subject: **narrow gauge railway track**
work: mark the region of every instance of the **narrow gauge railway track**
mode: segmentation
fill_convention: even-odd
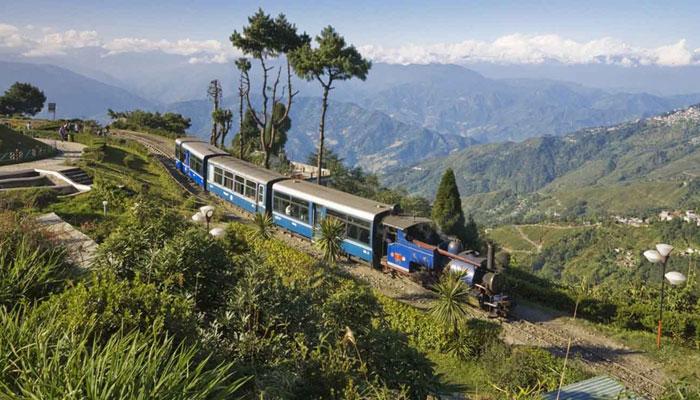
[[[152,155],[165,169],[174,181],[185,191],[190,195],[201,201],[206,202],[206,198],[203,191],[197,186],[192,184],[191,181],[184,176],[177,170],[172,149],[167,147],[167,143],[169,139],[164,138],[160,140],[141,134],[134,132],[117,130],[114,136],[119,137],[123,137],[137,142],[144,146]]]
[[[578,357],[596,371],[602,371],[615,377],[621,381],[628,387],[653,399],[658,398],[664,389],[664,385],[637,371],[603,354],[604,350],[596,350],[585,340],[579,337],[573,337],[570,357]],[[502,325],[506,335],[515,338],[525,344],[545,347],[555,355],[564,356],[569,337],[565,334],[524,319],[514,319],[507,321],[503,321]],[[155,139],[149,136],[127,131],[118,131],[117,136],[125,137],[138,142],[146,147],[165,168],[168,173],[182,188],[190,194],[205,202],[210,200],[200,188],[194,185],[176,169],[173,154],[167,143],[168,139]],[[486,312],[476,308],[470,307],[467,312],[473,317],[480,319],[491,320]],[[308,246],[300,246],[302,250],[317,256]],[[410,299],[398,298],[397,300],[413,305]],[[236,209],[236,213],[244,217],[243,213]],[[428,298],[431,292],[424,288]],[[409,279],[410,284],[418,285]],[[654,371],[644,371],[650,373]]]

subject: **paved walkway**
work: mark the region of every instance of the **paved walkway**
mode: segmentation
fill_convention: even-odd
[[[72,160],[80,158],[82,151],[86,146],[82,144],[74,142],[63,142],[58,140],[48,139],[36,139],[59,150],[59,154],[50,158],[22,163],[0,166],[0,172],[11,172],[32,169],[40,169],[58,171],[67,168],[66,161]]]
[[[97,243],[71,225],[64,221],[54,213],[49,213],[37,217],[38,224],[47,232],[54,237],[58,243],[64,246],[68,252],[67,256],[68,260],[74,264],[83,268],[89,268],[96,255],[98,246]]]

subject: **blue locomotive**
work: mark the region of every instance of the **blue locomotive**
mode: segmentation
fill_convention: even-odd
[[[490,249],[486,258],[479,257],[475,252],[462,251],[460,242],[437,234],[430,219],[399,215],[396,207],[302,180],[290,178],[233,157],[221,150],[198,139],[178,138],[175,149],[177,169],[207,191],[247,212],[271,215],[276,226],[313,241],[315,228],[324,218],[331,217],[343,222],[346,229],[342,244],[343,251],[349,256],[374,266],[409,274],[419,271],[437,274],[446,271],[458,272],[465,283],[472,289],[480,304],[495,316],[507,316],[512,304],[510,298],[503,294],[503,276],[492,267],[493,256]]]

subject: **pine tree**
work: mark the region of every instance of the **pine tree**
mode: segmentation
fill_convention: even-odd
[[[432,219],[445,234],[456,236],[465,242],[465,219],[462,208],[461,200],[454,173],[452,169],[448,168],[445,172],[441,180],[433,206],[432,215]]]

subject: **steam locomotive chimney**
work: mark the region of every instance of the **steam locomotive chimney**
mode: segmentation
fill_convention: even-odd
[[[491,243],[487,243],[487,269],[489,270],[493,270],[493,262],[494,260],[493,247]]]

